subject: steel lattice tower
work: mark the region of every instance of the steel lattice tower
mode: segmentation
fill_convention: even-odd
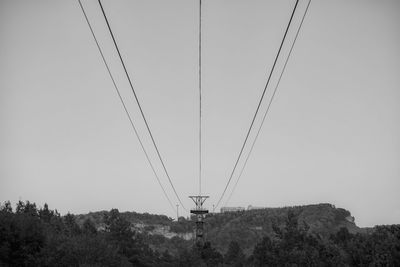
[[[208,210],[203,208],[203,204],[208,197],[209,199],[209,196],[203,196],[199,195],[197,196],[190,196],[188,197],[192,199],[196,206],[195,209],[191,209],[190,212],[196,216],[196,228],[195,233],[196,231],[196,242],[198,242],[203,243],[204,239],[204,215],[208,213],[209,212]]]

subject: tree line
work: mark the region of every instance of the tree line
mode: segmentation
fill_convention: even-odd
[[[210,242],[199,244],[176,243],[176,248],[172,254],[167,248],[163,251],[154,248],[149,241],[153,237],[134,231],[130,222],[115,208],[104,215],[104,229],[98,230],[90,218],[78,225],[75,215],[69,214],[63,216],[56,210],[49,209],[48,205],[38,208],[35,203],[19,201],[13,211],[10,201],[0,205],[0,266],[400,266],[400,225],[376,226],[367,234],[353,234],[344,228],[327,238],[310,233],[309,228],[305,223],[300,223],[296,214],[288,212],[285,225],[273,226],[273,234],[265,236],[254,247],[250,255],[246,255],[237,241],[225,240],[230,245],[224,254],[214,248]]]

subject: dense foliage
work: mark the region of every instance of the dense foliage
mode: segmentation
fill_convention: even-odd
[[[378,226],[364,232],[352,233],[344,227],[328,236],[314,233],[306,220],[300,220],[301,214],[295,209],[288,209],[283,222],[270,224],[271,232],[259,240],[252,248],[250,253],[244,253],[244,243],[230,238],[225,239],[226,251],[218,250],[213,243],[194,244],[176,237],[168,239],[160,235],[149,235],[144,232],[135,231],[126,213],[121,213],[116,209],[101,213],[102,228],[91,220],[96,217],[85,218],[69,214],[62,216],[55,210],[50,210],[46,204],[41,209],[34,203],[18,201],[15,212],[8,201],[0,207],[0,266],[400,266],[400,225]],[[249,221],[248,228],[252,227],[254,221],[268,219],[256,216],[251,220],[247,215],[260,213],[255,212],[246,214],[229,214],[225,216],[213,216],[210,224],[216,228],[220,227],[218,220],[226,220],[225,225],[234,222],[238,216]],[[179,230],[188,231],[187,220],[182,218],[174,225]],[[158,223],[167,225],[171,219],[164,216],[157,216]],[[152,216],[144,214],[140,218],[146,221],[152,220]],[[242,237],[246,240],[246,233],[238,233]],[[155,248],[154,243],[162,244]],[[345,211],[344,216],[348,215]]]
[[[246,255],[251,254],[255,244],[260,242],[264,236],[274,236],[274,227],[285,227],[289,211],[298,219],[300,224],[305,223],[308,225],[310,233],[321,236],[326,239],[332,234],[336,233],[340,228],[344,227],[348,229],[351,233],[362,232],[363,230],[357,227],[352,220],[353,218],[349,211],[334,206],[330,204],[317,204],[313,205],[299,206],[276,208],[269,208],[227,213],[220,213],[210,214],[206,219],[206,231],[212,244],[220,251],[226,252],[227,247],[226,240],[232,240],[240,243]]]
[[[131,231],[130,224],[120,216],[118,210],[111,210],[106,219],[106,230],[99,232],[90,220],[86,220],[81,227],[77,224],[74,216],[70,214],[62,216],[55,210],[50,210],[46,204],[39,210],[34,203],[20,201],[13,212],[10,203],[6,202],[0,209],[0,263],[7,266],[90,266],[97,265],[110,266],[146,266],[163,265],[163,257],[154,253],[143,241],[140,236]]]
[[[238,242],[246,256],[250,255],[255,245],[261,241],[264,236],[272,236],[274,233],[273,226],[281,228],[285,226],[287,216],[289,211],[295,215],[301,223],[304,222],[310,227],[309,232],[321,236],[326,239],[343,227],[347,228],[351,233],[364,232],[365,230],[356,226],[349,211],[339,208],[327,203],[321,204],[275,208],[267,208],[237,212],[219,213],[208,213],[205,219],[205,223],[207,238],[216,249],[223,253],[227,252],[229,243],[227,240]],[[182,238],[189,240],[193,232],[193,220],[190,218],[179,217],[178,221],[172,219],[164,216],[131,212],[124,212],[120,215],[130,222],[138,232],[145,232],[150,234],[149,243],[152,247],[163,251],[166,247],[174,255],[180,250],[175,247],[184,247],[190,245],[191,242],[183,242]],[[78,224],[81,225],[85,220],[89,219],[94,222],[98,229],[104,229],[104,219],[108,211],[100,211],[76,216]],[[169,242],[172,236],[175,236],[173,242]]]

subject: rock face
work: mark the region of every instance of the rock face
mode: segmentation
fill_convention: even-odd
[[[178,237],[185,240],[189,240],[193,239],[194,236],[192,232],[180,233],[172,232],[170,226],[160,225],[155,225],[153,230],[149,231],[148,230],[148,234],[153,235],[160,235],[165,237],[166,238],[170,239],[174,237]]]
[[[275,208],[262,208],[242,210],[236,212],[216,213],[211,213],[206,216],[205,221],[206,238],[220,251],[225,252],[230,241],[235,241],[239,242],[246,253],[250,253],[256,243],[260,241],[262,237],[267,235],[273,237],[276,227],[281,228],[285,226],[289,212],[298,218],[298,226],[322,238],[328,238],[330,234],[336,233],[342,227],[346,228],[352,233],[360,232],[363,230],[356,226],[354,220],[349,211],[334,206],[330,204],[317,204],[312,205]],[[187,242],[194,238],[193,229],[195,223],[182,217],[177,221],[162,215],[141,214],[133,212],[124,212],[123,215],[131,224],[132,229],[138,232],[147,234],[150,237],[157,241],[152,244],[156,249],[159,246],[165,246],[169,243],[176,244],[178,238],[185,244],[189,245],[193,242]],[[108,212],[102,211],[77,216],[77,221],[81,224],[86,219],[91,219],[99,229],[104,229],[104,215]],[[158,238],[163,238],[162,243]]]

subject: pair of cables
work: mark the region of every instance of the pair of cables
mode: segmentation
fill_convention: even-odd
[[[250,134],[259,111],[275,68],[288,32],[292,22],[295,13],[298,6],[299,0],[296,0],[296,2],[292,12],[287,26],[282,40],[269,75],[265,86],[254,115],[238,156],[235,163],[225,187],[217,203],[214,207],[214,211],[220,204],[226,192],[228,187],[231,182],[239,162],[243,154],[244,149],[246,145]],[[311,0],[309,0],[306,8],[298,28],[290,49],[279,77],[271,97],[267,105],[267,107],[262,119],[262,120],[247,156],[232,190],[225,203],[225,205],[229,202],[233,194],[242,175],[257,140],[266,117],[269,111],[282,77],[287,65],[289,59],[292,53],[295,44],[307,13],[311,2]]]
[[[175,210],[174,206],[161,182],[147,151],[142,141],[128,110],[113,76],[103,52],[101,47],[96,36],[83,6],[81,0],[78,0],[79,4],[94,40],[103,62],[110,77],[117,94],[126,114],[132,128],[138,140],[148,162],[156,179],[162,190],[164,195],[168,201],[172,209]],[[127,70],[112,30],[108,19],[103,6],[100,0],[97,0],[108,28],[110,34],[113,41],[114,46],[117,52],[121,63],[133,94],[140,111],[142,119],[143,119],[155,150],[170,184],[177,199],[183,208],[186,209],[181,200],[176,190],[165,165],[146,118],[142,108],[136,92],[134,88],[130,77]]]

